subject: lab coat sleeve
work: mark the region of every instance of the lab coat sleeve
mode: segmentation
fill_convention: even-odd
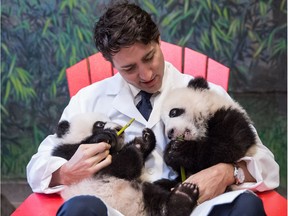
[[[53,146],[55,146],[55,135],[51,135],[44,139],[40,145],[37,153],[33,155],[30,161],[27,166],[27,180],[33,192],[44,193],[54,193],[58,192],[62,190],[63,186],[57,186],[49,189],[49,185],[52,177],[52,173],[61,167],[66,161],[65,159],[59,157],[51,156],[51,151]]]
[[[238,185],[233,185],[232,188],[233,190],[242,189],[249,189],[253,191],[260,191],[258,192],[265,191],[274,189],[279,186],[279,166],[275,160],[274,156],[270,150],[265,146],[262,143],[256,132],[255,128],[253,127],[256,134],[256,148],[253,157],[246,156],[239,160],[241,161],[245,161],[247,165],[247,168],[251,175],[255,178],[256,182],[254,183],[249,183],[249,182]]]
[[[49,185],[52,177],[52,173],[61,167],[64,163],[68,162],[64,159],[59,157],[51,156],[51,152],[54,147],[59,141],[55,134],[54,135],[50,135],[43,140],[38,149],[37,153],[33,155],[28,164],[26,168],[27,180],[33,192],[44,193],[54,193],[58,192],[62,190],[64,186],[60,185],[52,188]],[[69,104],[65,109],[62,115],[61,119],[68,119],[72,116],[79,112],[83,111],[80,106],[78,102],[79,102],[79,96],[76,95],[70,100]]]

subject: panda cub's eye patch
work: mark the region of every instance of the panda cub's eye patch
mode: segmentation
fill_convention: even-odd
[[[175,108],[171,109],[169,113],[169,117],[172,118],[177,117],[181,115],[185,112],[185,109],[179,108]]]
[[[94,125],[95,127],[100,128],[104,128],[105,124],[105,122],[99,121],[97,121]]]

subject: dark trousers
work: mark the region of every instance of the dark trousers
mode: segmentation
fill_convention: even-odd
[[[224,204],[215,206],[210,213],[209,216],[266,216],[264,209],[263,204],[260,198],[251,193],[245,192],[237,197],[232,203]],[[60,208],[57,213],[58,216],[63,216],[67,215],[72,216],[83,216],[81,215],[90,216],[107,216],[107,209],[104,203],[100,199],[93,196],[78,196],[73,198],[72,198],[64,203]]]
[[[261,199],[255,195],[249,192],[244,192],[244,193],[240,195],[231,203],[219,205],[214,206],[212,210],[209,215],[210,216],[264,216],[266,215],[263,204]]]

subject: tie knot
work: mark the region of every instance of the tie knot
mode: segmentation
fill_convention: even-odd
[[[150,100],[150,99],[152,95],[152,93],[149,93],[141,90],[139,94],[141,95],[141,99],[146,100]]]

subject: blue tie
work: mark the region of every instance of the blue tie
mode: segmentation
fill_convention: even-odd
[[[144,118],[148,121],[150,114],[152,110],[152,106],[150,100],[150,99],[152,95],[151,93],[148,93],[144,91],[140,91],[141,98],[140,102],[136,105],[137,108]]]

